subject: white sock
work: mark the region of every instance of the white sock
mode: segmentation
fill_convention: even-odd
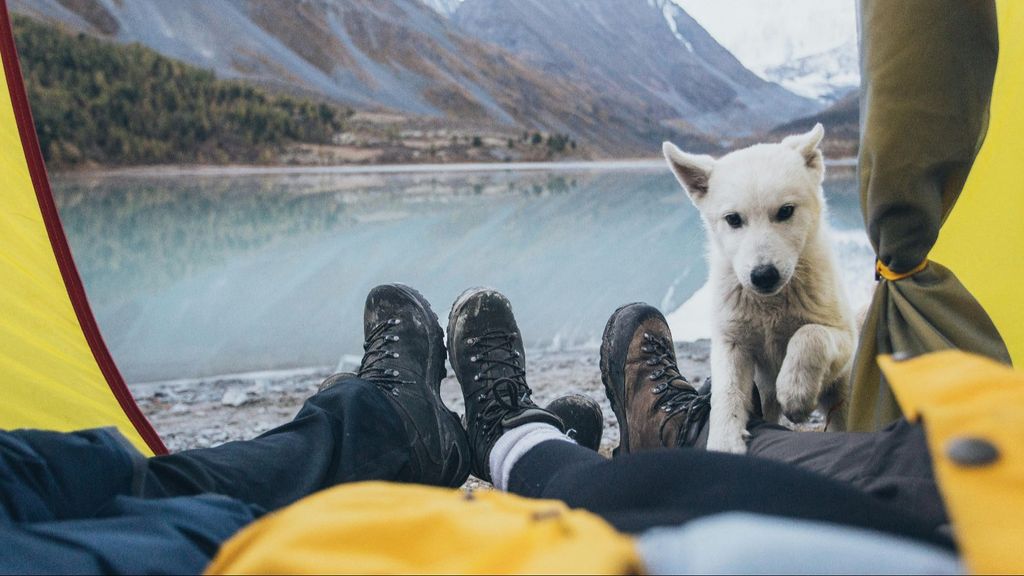
[[[514,428],[501,435],[492,448],[489,458],[489,469],[494,487],[503,491],[507,490],[510,473],[517,462],[530,450],[541,443],[550,440],[559,440],[576,443],[575,441],[564,434],[551,424],[535,422],[522,425]]]

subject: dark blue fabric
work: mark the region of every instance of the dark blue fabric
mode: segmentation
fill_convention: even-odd
[[[4,544],[0,556],[0,573],[101,574],[200,574],[224,541],[259,516],[259,510],[238,500],[218,495],[195,496],[149,500],[118,495],[93,518],[16,524],[0,522],[0,541]]]
[[[343,482],[370,480],[410,480],[408,439],[401,420],[387,398],[372,384],[349,377],[308,399],[294,420],[255,439],[145,459],[113,428],[64,433],[30,430],[0,431],[0,574],[11,573],[200,573],[226,539],[268,510],[276,509],[316,491]]]
[[[32,430],[0,432],[0,519],[13,522],[35,522],[90,517],[117,495],[130,495],[135,469],[134,462],[142,457],[133,451],[113,428],[66,433]]]

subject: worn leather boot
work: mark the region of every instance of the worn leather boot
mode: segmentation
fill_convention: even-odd
[[[473,475],[490,482],[489,455],[496,441],[504,432],[527,423],[547,423],[564,432],[565,427],[562,421],[552,413],[537,406],[531,398],[532,392],[526,382],[524,350],[521,337],[509,301],[497,291],[484,288],[466,290],[455,302],[450,313],[447,337],[449,360],[462,389],[465,400],[466,427],[473,453]]]
[[[364,311],[364,354],[357,376],[372,383],[386,395],[402,419],[409,438],[411,455],[411,479],[419,483],[458,487],[464,483],[470,472],[471,456],[468,441],[457,415],[446,408],[439,393],[441,381],[446,375],[443,335],[438,319],[423,296],[410,287],[399,284],[377,286],[368,294]]]
[[[679,372],[670,331],[663,315],[655,308],[643,303],[633,303],[617,309],[606,325],[601,348],[601,368],[604,387],[619,424],[620,442],[615,455],[630,453],[656,448],[694,446],[710,412],[710,392],[699,393]]]

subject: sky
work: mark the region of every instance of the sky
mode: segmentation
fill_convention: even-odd
[[[732,52],[746,67],[763,76],[765,70],[789,60],[822,52],[856,40],[856,0],[672,0],[693,17],[721,44]]]

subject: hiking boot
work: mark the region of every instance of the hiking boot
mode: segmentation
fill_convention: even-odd
[[[465,401],[467,431],[473,455],[473,475],[490,482],[489,455],[497,439],[505,432],[520,425],[537,422],[550,424],[562,431],[566,429],[560,419],[552,413],[537,406],[531,398],[532,392],[525,380],[525,359],[522,339],[509,302],[503,295],[494,290],[482,288],[466,290],[456,301],[450,313],[447,336],[449,360],[462,389]]]
[[[599,449],[603,434],[604,424],[604,417],[599,404],[587,396],[580,394],[570,394],[556,399],[546,406],[546,410],[556,415],[564,423],[566,435],[576,441],[579,445],[595,451]]]
[[[471,455],[467,439],[457,415],[446,408],[439,393],[441,380],[446,376],[443,334],[436,315],[424,297],[412,288],[399,284],[377,286],[368,294],[364,311],[364,355],[356,376],[372,383],[386,395],[402,419],[409,437],[411,456],[411,478],[420,483],[457,487],[464,483],[470,471]]]
[[[630,453],[654,448],[694,446],[710,411],[710,392],[699,393],[679,372],[670,331],[663,315],[655,308],[640,302],[620,307],[610,318],[605,328],[601,349],[601,371],[605,390],[619,424],[620,442],[615,455]]]

